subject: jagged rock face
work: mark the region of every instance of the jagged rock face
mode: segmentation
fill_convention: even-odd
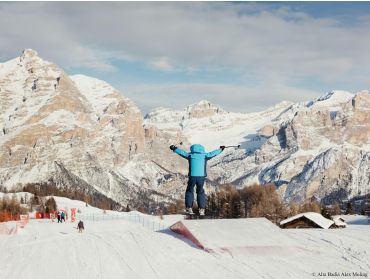
[[[119,180],[109,173],[124,165],[137,154],[144,153],[145,145],[145,138],[141,113],[135,105],[107,84],[98,80],[83,76],[70,77],[54,64],[42,60],[35,51],[25,50],[20,57],[0,65],[0,95],[1,105],[0,124],[2,136],[0,142],[0,184],[11,188],[18,183],[41,182],[53,178],[57,178],[61,172],[55,165],[63,166],[63,173],[69,172],[104,193],[114,197],[115,193],[112,189],[114,185],[120,185]]]
[[[278,132],[278,130],[275,126],[271,125],[265,125],[265,126],[261,128],[258,132],[258,134],[262,137],[268,138],[274,135]]]
[[[241,157],[224,162],[220,161],[215,164],[216,178],[223,182],[229,181],[241,186],[254,182],[263,183],[276,183],[285,201],[302,201],[313,196],[328,201],[337,198],[344,198],[367,194],[370,190],[370,164],[369,160],[370,150],[370,94],[366,92],[361,92],[355,95],[342,92],[334,92],[313,102],[296,107],[293,118],[284,118],[276,134],[273,128],[277,125],[267,125],[260,130],[260,134],[270,138],[251,156]],[[229,169],[238,170],[234,174],[227,177],[222,177],[222,171]]]
[[[212,104],[207,101],[203,100],[198,103],[190,105],[182,111],[165,108],[158,108],[156,109],[145,117],[147,125],[148,124],[165,125],[166,122],[171,124],[166,128],[173,128],[174,124],[181,126],[184,124],[182,123],[193,119],[197,119],[215,117],[219,116],[224,117],[222,116],[228,113],[221,108]]]
[[[223,115],[227,113],[227,112],[222,109],[222,108],[214,106],[214,105],[207,101],[203,100],[197,104],[189,106],[186,110],[187,114],[188,114],[189,118],[201,118],[210,117],[216,115]]]
[[[294,134],[287,138],[287,142],[296,145],[297,154],[301,151],[317,151],[313,158],[307,156],[303,158],[308,162],[300,161],[294,165],[302,168],[301,172],[292,178],[287,185],[287,190],[284,196],[286,200],[296,199],[300,200],[314,196],[324,198],[343,188],[349,196],[364,195],[370,191],[370,164],[369,160],[370,126],[370,94],[366,92],[361,92],[342,103],[333,111],[333,107],[325,108],[318,110],[300,111],[289,125]]]
[[[193,144],[198,143],[203,144],[208,149],[213,149],[217,148],[221,145],[226,145],[237,144],[242,142],[242,146],[251,152],[257,148],[263,141],[258,135],[258,131],[262,126],[276,118],[284,111],[291,107],[294,104],[290,102],[283,102],[263,112],[246,114],[227,112],[221,108],[211,104],[205,100],[189,106],[182,111],[163,108],[158,108],[146,116],[144,120],[144,125],[146,128],[155,127],[160,130],[172,134],[176,134],[179,140],[188,141]],[[199,112],[204,109],[203,113]]]
[[[294,141],[298,141],[298,147],[304,150],[309,150],[319,146],[326,141],[339,145],[347,143],[359,146],[366,144],[370,134],[370,116],[369,112],[370,106],[370,96],[368,92],[362,92],[350,98],[346,101],[338,103],[335,107],[332,106],[310,107],[297,111],[296,115],[291,123],[289,127],[296,135]]]
[[[209,148],[216,148],[218,144],[241,144],[242,149],[236,150],[227,150],[220,156],[209,162],[209,179],[215,183],[233,183],[240,187],[246,186],[254,183],[274,183],[285,201],[302,201],[313,196],[328,201],[336,198],[351,197],[364,194],[370,192],[370,166],[369,162],[370,116],[370,95],[367,91],[354,94],[346,92],[333,91],[313,101],[293,104],[284,102],[263,112],[250,114],[238,114],[224,112],[220,114],[206,114],[198,118],[190,118],[187,110],[198,106],[197,104],[190,106],[183,111],[175,111],[161,108],[146,116],[144,124],[148,127],[155,127],[160,130],[169,133],[175,133],[192,143],[200,143]],[[224,138],[231,142],[224,143]]]
[[[54,64],[42,60],[35,51],[27,50],[20,57],[0,65],[0,184],[10,188],[23,183],[52,181],[62,186],[75,187],[92,193],[99,192],[122,204],[136,205],[138,201],[172,201],[183,196],[186,185],[188,165],[186,161],[169,150],[169,145],[183,143],[181,148],[188,151],[191,144],[202,143],[208,151],[216,149],[221,145],[241,145],[240,149],[227,149],[219,156],[208,162],[208,187],[223,183],[233,183],[240,187],[255,183],[274,183],[285,201],[301,201],[314,196],[328,201],[334,198],[360,195],[370,192],[370,96],[368,92],[353,93],[335,91],[308,103],[283,102],[262,112],[245,114],[228,112],[205,101],[191,105],[183,110],[158,109],[147,115],[143,121],[140,111],[134,104],[105,82],[81,75],[69,76]]]

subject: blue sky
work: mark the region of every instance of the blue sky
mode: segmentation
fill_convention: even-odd
[[[170,3],[156,2],[78,2],[26,2],[10,3],[2,2],[0,6],[0,60],[4,61],[19,55],[23,48],[32,48],[38,51],[41,57],[57,63],[69,74],[83,73],[107,81],[131,99],[146,113],[158,106],[180,109],[200,100],[206,99],[230,111],[248,112],[261,110],[284,100],[299,101],[314,99],[328,91],[335,89],[354,91],[369,89],[370,77],[370,51],[370,2],[176,2]]]

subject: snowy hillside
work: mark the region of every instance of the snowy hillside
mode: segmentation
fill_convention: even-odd
[[[206,149],[214,149],[221,145],[236,145],[241,144],[243,148],[253,150],[263,142],[257,134],[258,130],[265,125],[269,124],[286,109],[294,104],[290,102],[282,102],[273,107],[262,112],[245,114],[239,113],[226,112],[223,109],[203,100],[196,104],[191,105],[182,111],[160,108],[155,110],[147,115],[144,121],[144,125],[149,126],[155,126],[162,130],[169,131],[173,131],[180,130],[190,143],[202,143]],[[253,144],[250,142],[258,142]],[[203,114],[198,113],[203,111]]]
[[[150,221],[161,221],[163,228],[159,230],[152,228],[150,222],[142,223],[118,216],[123,215],[129,216],[131,214],[108,211],[103,219],[84,219],[85,231],[81,234],[77,232],[76,225],[68,221],[61,224],[47,220],[31,220],[24,229],[20,229],[17,235],[0,235],[0,278],[158,278],[312,278],[321,272],[358,273],[357,278],[367,277],[370,269],[370,238],[370,227],[366,219],[362,216],[345,217],[349,225],[348,228],[327,230],[319,229],[296,229],[282,230],[271,224],[267,227],[261,227],[265,231],[255,234],[260,229],[257,219],[247,230],[251,236],[245,236],[241,239],[232,240],[233,244],[239,247],[231,252],[223,251],[209,253],[196,247],[190,240],[169,230],[169,226],[180,220],[181,216],[165,216],[163,222],[159,218],[135,213]],[[62,207],[79,208],[86,217],[99,214],[101,210],[90,207],[85,207],[85,203],[56,197],[56,202]],[[202,227],[202,220],[199,220],[199,230],[206,242],[216,246],[231,243],[215,232],[211,235],[206,234],[207,229]],[[233,220],[208,220],[214,222],[228,222],[227,230],[234,233]],[[269,236],[269,244],[276,244],[269,246],[263,246],[265,236]]]
[[[140,196],[146,196],[149,201],[162,199],[169,200],[166,195],[154,193],[149,189],[135,184],[119,172],[136,155],[145,154],[145,138],[141,113],[134,104],[105,82],[82,75],[70,77],[54,64],[43,60],[34,50],[26,49],[19,58],[0,64],[0,134],[0,185],[10,189],[16,188],[29,183],[48,183],[63,187],[75,188],[82,192],[93,195],[98,193],[111,198],[124,206],[128,204],[137,205]]]
[[[210,179],[220,183],[233,183],[240,187],[255,183],[274,183],[286,201],[302,201],[312,196],[329,201],[333,199],[344,199],[358,195],[364,195],[370,191],[370,94],[366,91],[355,94],[342,91],[333,91],[309,102],[295,103],[283,102],[263,112],[247,114],[230,113],[205,101],[192,105],[181,111],[160,108],[147,115],[144,121],[145,127],[155,127],[159,130],[178,135],[189,144],[183,146],[187,149],[190,143],[201,143],[209,150],[217,148],[221,145],[241,145],[241,149],[237,150],[228,149],[220,156],[210,161]],[[199,114],[199,108],[203,108],[205,114]],[[197,113],[193,114],[194,109]]]
[[[342,91],[332,91],[312,101],[298,103],[282,102],[262,112],[250,113],[230,113],[204,100],[180,110],[161,108],[155,110],[143,118],[140,111],[135,104],[104,81],[82,75],[69,76],[55,64],[45,61],[34,50],[26,49],[20,57],[0,64],[0,185],[10,189],[19,188],[28,183],[50,183],[60,187],[75,188],[90,195],[99,194],[112,199],[124,206],[128,204],[139,206],[144,200],[155,209],[158,203],[171,203],[183,197],[188,166],[186,162],[167,148],[172,144],[183,142],[182,148],[188,149],[192,143],[202,143],[208,151],[223,145],[241,145],[240,149],[226,149],[220,156],[209,161],[209,190],[221,183],[232,183],[240,187],[255,183],[274,183],[286,201],[302,201],[313,196],[326,200],[347,198],[368,193],[370,189],[370,95],[366,90],[355,94]]]

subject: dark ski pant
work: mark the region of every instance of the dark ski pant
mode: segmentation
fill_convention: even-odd
[[[194,186],[196,185],[197,189],[196,190],[197,194],[197,198],[198,208],[203,208],[204,210],[206,205],[206,201],[205,192],[203,186],[204,186],[205,178],[204,176],[189,176],[188,184],[185,195],[185,204],[186,208],[192,208],[193,204],[194,196]]]

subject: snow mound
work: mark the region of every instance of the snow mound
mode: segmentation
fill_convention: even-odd
[[[186,220],[180,221],[170,227],[175,232],[183,235],[199,247],[209,252],[218,252],[239,250],[256,252],[263,248],[264,251],[271,249],[273,252],[277,247],[286,246],[292,247],[296,245],[295,242],[291,241],[280,228],[277,227],[265,218],[248,218],[246,219],[226,219]]]

